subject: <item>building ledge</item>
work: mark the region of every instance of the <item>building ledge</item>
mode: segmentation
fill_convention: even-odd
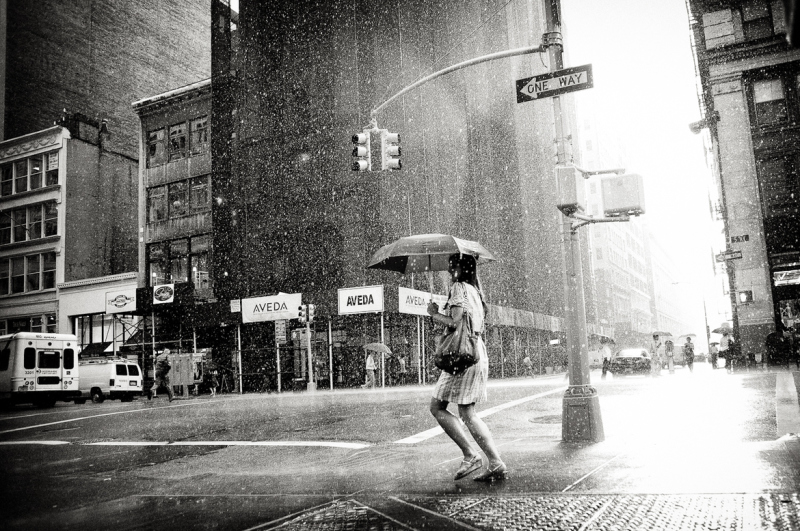
[[[61,290],[76,287],[91,285],[96,285],[117,282],[128,280],[136,280],[138,275],[135,271],[129,273],[125,273],[114,275],[79,280],[61,283],[57,284],[57,288]]]

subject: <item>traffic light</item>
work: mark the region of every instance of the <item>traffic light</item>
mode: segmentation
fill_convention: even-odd
[[[363,132],[352,135],[352,141],[354,145],[352,154],[355,159],[352,164],[351,169],[354,171],[371,171],[371,160],[370,137],[369,132]]]
[[[401,149],[399,145],[400,141],[400,135],[397,133],[392,133],[387,130],[381,130],[381,169],[384,170],[390,169],[395,170],[400,170],[402,166],[400,159],[401,153]]]
[[[310,304],[308,305],[307,306],[307,319],[309,323],[313,323],[314,322],[315,312],[315,305],[311,304]]]
[[[308,319],[307,307],[304,303],[304,305],[299,306],[299,312],[298,317],[301,324],[305,324],[306,323]]]

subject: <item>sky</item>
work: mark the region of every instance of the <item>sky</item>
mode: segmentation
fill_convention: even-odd
[[[724,319],[724,299],[719,278],[714,281],[710,249],[715,231],[717,244],[721,243],[720,226],[711,222],[708,203],[712,177],[706,165],[702,135],[691,134],[688,124],[701,119],[685,0],[562,0],[562,14],[565,31],[565,67],[592,63],[594,80],[591,97],[576,93],[576,102],[593,105],[595,114],[602,119],[597,129],[607,128],[609,135],[617,135],[624,147],[626,171],[643,175],[645,186],[646,220],[654,236],[673,258],[678,271],[676,281],[690,283],[707,297],[709,323],[713,329]]]

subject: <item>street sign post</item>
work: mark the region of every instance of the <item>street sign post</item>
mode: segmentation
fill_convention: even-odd
[[[729,260],[740,259],[742,258],[742,250],[727,250],[723,252],[718,254],[715,256],[716,262],[720,263],[725,262]]]
[[[594,87],[593,86],[592,64],[563,69],[532,77],[516,80],[517,98],[517,103],[527,102]]]

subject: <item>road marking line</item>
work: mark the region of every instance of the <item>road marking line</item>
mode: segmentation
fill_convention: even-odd
[[[789,433],[800,433],[800,409],[798,409],[798,396],[793,377],[792,372],[782,372],[777,373],[776,384],[776,417],[777,435],[780,437]]]
[[[480,419],[498,412],[521,404],[539,398],[552,394],[564,391],[567,388],[561,387],[552,390],[508,402],[482,411],[477,414]],[[441,427],[436,427],[394,442],[394,444],[414,444],[428,439],[438,435],[444,433]]]
[[[7,441],[0,444],[5,446],[38,444],[43,445],[64,445],[87,446],[260,446],[283,447],[323,447],[353,449],[369,448],[370,444],[327,441],[109,441],[89,443],[62,441]]]
[[[625,454],[624,453],[620,453],[604,463],[600,465],[583,476],[561,491],[566,492],[570,490],[578,484],[592,475],[608,465],[615,460]]]

